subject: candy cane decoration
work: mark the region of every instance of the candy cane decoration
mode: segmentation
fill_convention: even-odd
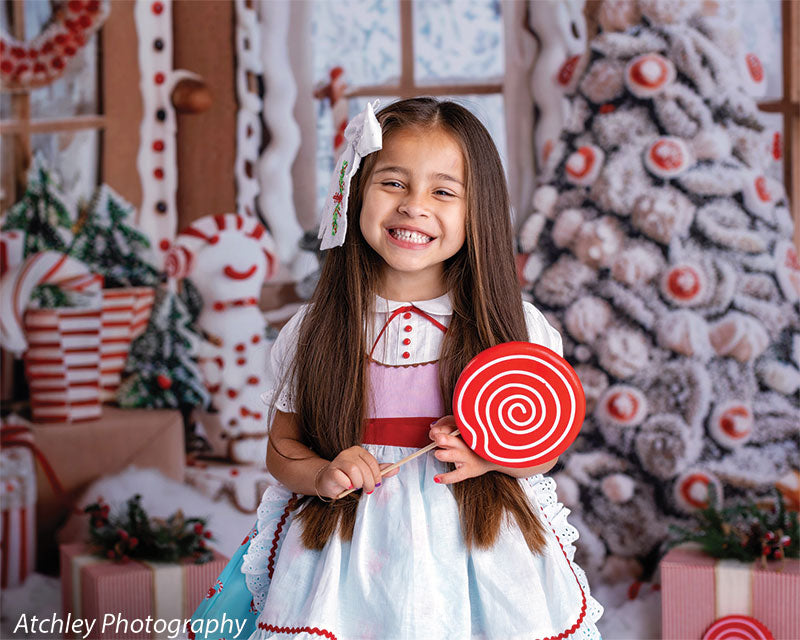
[[[453,413],[458,429],[449,435],[461,435],[468,446],[484,459],[505,467],[522,468],[540,465],[558,457],[573,443],[579,432],[585,416],[585,396],[578,375],[561,356],[544,346],[526,342],[506,342],[484,350],[471,360],[459,377],[453,396]],[[406,462],[435,448],[436,442],[381,470],[382,477]],[[354,491],[354,489],[339,493],[337,500]]]
[[[23,314],[28,305],[32,291],[38,284],[55,284],[68,291],[97,294],[97,308],[100,308],[103,280],[102,276],[91,273],[85,264],[64,254],[53,251],[47,251],[34,254],[17,267],[8,271],[0,284],[0,345],[17,355],[21,355],[28,347],[23,326]]]

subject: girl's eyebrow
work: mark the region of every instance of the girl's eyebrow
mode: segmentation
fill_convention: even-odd
[[[409,172],[406,168],[398,166],[387,166],[375,170],[374,174],[387,173],[397,173],[408,178]],[[445,173],[430,174],[432,179],[450,181],[462,186],[464,185],[460,180]]]

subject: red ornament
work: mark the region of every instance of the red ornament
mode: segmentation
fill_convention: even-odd
[[[154,82],[159,85],[164,83],[165,79],[165,77],[164,73],[159,72],[155,74],[154,78]]]
[[[156,15],[158,15],[162,13],[164,8],[163,4],[160,2],[154,2],[151,8],[152,8],[152,12]]]
[[[764,80],[764,71],[763,66],[758,56],[753,53],[748,53],[745,57],[746,65],[751,77],[755,82],[759,83]]]
[[[164,178],[164,170],[161,168],[156,168],[153,173],[153,174],[155,178],[160,180]]]
[[[581,57],[580,55],[575,55],[564,62],[558,73],[557,78],[558,83],[563,86],[567,86],[572,79]]]
[[[469,447],[483,458],[503,466],[522,468],[544,463],[561,455],[577,437],[585,415],[585,400],[583,389],[576,373],[564,359],[548,348],[527,342],[508,342],[486,349],[473,358],[459,377],[453,397],[453,411],[460,434]]]
[[[160,388],[164,390],[169,389],[172,385],[172,380],[164,374],[159,374],[157,378],[157,383]]]
[[[152,146],[154,151],[158,152],[162,152],[163,151],[165,147],[164,142],[160,140],[155,140],[157,141],[154,141]]]

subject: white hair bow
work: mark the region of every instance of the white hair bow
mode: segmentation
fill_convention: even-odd
[[[363,157],[382,148],[382,131],[374,110],[380,105],[377,99],[374,103],[368,103],[364,110],[348,123],[344,133],[346,144],[338,160],[335,171],[332,177],[327,198],[322,213],[318,237],[322,239],[321,248],[323,250],[343,245],[347,229],[347,210],[351,180],[358,168]]]

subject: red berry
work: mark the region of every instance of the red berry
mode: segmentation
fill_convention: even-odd
[[[135,537],[131,537],[128,542],[129,542],[129,548],[132,549],[138,545],[138,539]]]
[[[159,374],[157,378],[157,383],[160,388],[165,390],[169,389],[172,385],[172,380],[164,374]]]
[[[207,530],[203,532],[203,536],[206,538],[210,538],[212,537],[212,533],[208,530]]]
[[[113,559],[115,556],[115,552],[112,550],[108,550],[110,551],[107,551],[106,555],[109,559]]]
[[[194,532],[200,535],[203,531],[203,527],[202,523],[195,523],[194,528]]]

